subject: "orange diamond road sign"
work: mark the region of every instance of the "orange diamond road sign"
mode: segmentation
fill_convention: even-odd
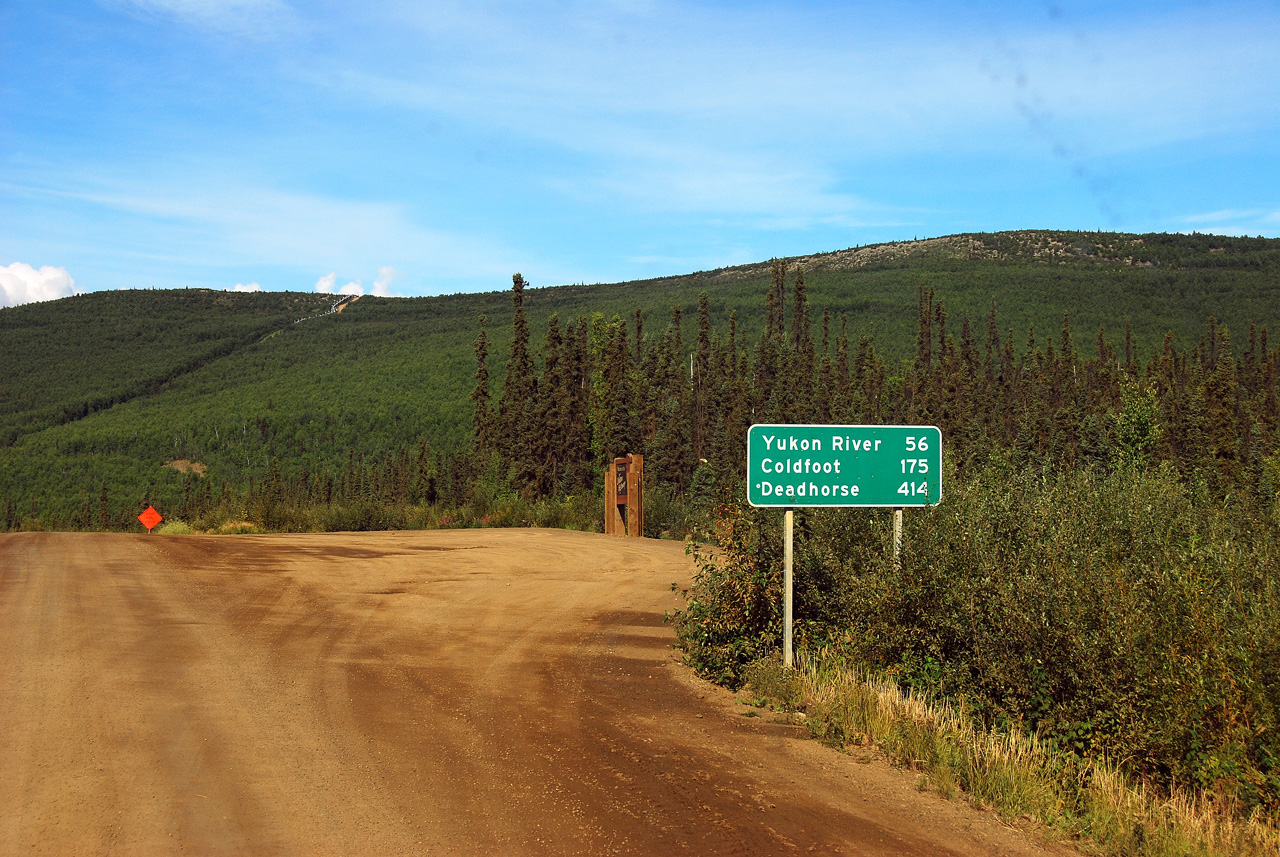
[[[149,532],[164,519],[152,506],[148,506],[148,508],[138,516],[138,520],[146,527]]]

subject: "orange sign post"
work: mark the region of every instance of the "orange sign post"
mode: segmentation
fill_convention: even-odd
[[[138,520],[146,527],[149,533],[164,519],[152,506],[148,506],[148,508],[138,516]]]
[[[643,455],[633,454],[616,459],[606,471],[605,504],[605,534],[643,538]]]

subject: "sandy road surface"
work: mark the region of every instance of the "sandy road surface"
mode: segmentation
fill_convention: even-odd
[[[689,567],[680,545],[555,531],[489,531],[236,537],[19,534],[0,536],[0,855],[61,854],[934,854],[1039,853],[982,813],[912,792],[906,776],[825,749],[789,726],[743,717],[727,695],[692,678],[673,656],[662,612],[678,605],[669,584],[687,580]]]

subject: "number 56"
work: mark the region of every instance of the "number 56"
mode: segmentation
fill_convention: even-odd
[[[906,449],[909,451],[916,451],[914,450],[924,451],[928,451],[928,437],[922,437],[916,438],[914,437],[906,437]]]

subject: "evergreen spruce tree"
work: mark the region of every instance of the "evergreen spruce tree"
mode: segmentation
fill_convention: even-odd
[[[787,270],[787,264],[785,260],[774,258],[771,262],[771,286],[766,299],[766,311],[767,315],[765,336],[770,339],[785,336],[785,281]]]
[[[803,267],[798,267],[793,286],[794,308],[791,321],[790,348],[792,352],[786,385],[792,390],[791,402],[787,410],[788,422],[809,423],[815,419],[812,410],[815,364],[815,349],[811,331],[811,321]]]
[[[482,473],[493,450],[494,419],[490,403],[490,385],[488,363],[488,343],[485,315],[479,317],[480,331],[474,343],[476,366],[474,374],[475,385],[470,398],[473,404],[472,423],[472,439],[471,456],[473,472]]]
[[[699,296],[698,329],[691,374],[693,454],[697,458],[705,458],[709,451],[711,378],[711,343],[708,294],[704,291]]]
[[[523,306],[526,282],[519,272],[512,277],[512,299],[514,312],[512,340],[503,391],[499,400],[496,428],[498,436],[493,446],[501,453],[503,469],[510,476],[517,479],[528,472],[533,455],[531,447],[533,427],[530,419],[536,391],[536,379],[529,351],[529,329]]]
[[[641,307],[636,307],[634,313],[635,361],[637,365],[642,365],[644,361],[645,349],[645,345],[643,329],[643,319]]]
[[[1242,434],[1238,410],[1239,391],[1236,366],[1227,326],[1218,324],[1211,316],[1209,337],[1210,353],[1203,379],[1202,393],[1205,454],[1216,493],[1223,494],[1238,481],[1240,474],[1240,457]]]
[[[598,405],[597,430],[597,470],[602,471],[614,458],[638,451],[640,438],[638,411],[631,375],[630,351],[625,327],[616,316],[605,328],[604,359],[599,375],[597,398]]]
[[[561,402],[566,412],[561,418],[565,427],[562,490],[567,494],[580,489],[589,489],[595,484],[596,476],[591,448],[590,395],[592,384],[592,373],[589,323],[585,317],[579,317],[576,323],[568,327],[565,334],[564,357],[565,396]]]
[[[544,365],[542,380],[538,386],[533,446],[534,456],[529,476],[532,482],[534,493],[541,498],[553,495],[561,483],[567,459],[578,452],[567,448],[566,442],[572,434],[571,421],[573,417],[572,394],[568,363],[564,355],[564,341],[560,331],[558,317],[553,313],[548,322],[548,329],[543,347]]]
[[[835,343],[836,356],[834,378],[834,389],[831,405],[833,422],[855,424],[850,385],[851,380],[849,350],[849,341],[847,327],[847,316],[841,315],[841,332]]]
[[[830,308],[824,307],[821,332],[821,355],[815,380],[813,410],[815,420],[819,423],[824,424],[834,422],[831,411],[832,393],[832,386],[834,382],[834,371],[831,360],[830,349]]]
[[[646,445],[646,471],[655,480],[670,486],[677,492],[686,491],[694,462],[692,428],[689,418],[690,387],[682,354],[680,329],[681,315],[678,308],[673,314],[672,323],[661,339],[655,359],[657,370],[651,392],[655,421],[652,442]]]

